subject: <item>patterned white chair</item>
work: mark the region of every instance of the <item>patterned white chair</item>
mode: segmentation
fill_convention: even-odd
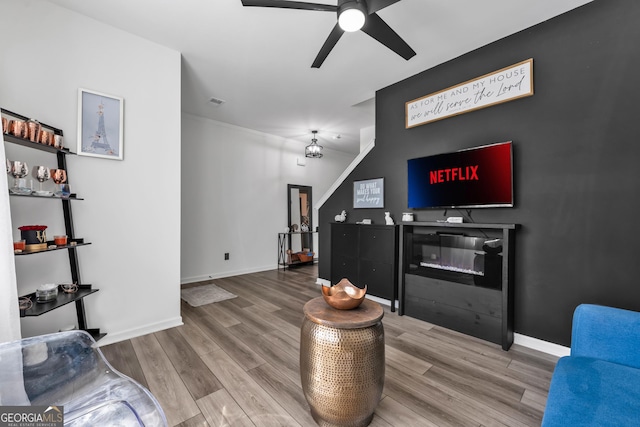
[[[115,370],[108,363],[90,335],[83,331],[69,331],[29,338],[0,344],[0,406],[48,406],[63,407],[64,426],[167,426],[166,418],[162,409],[153,395],[139,383]]]

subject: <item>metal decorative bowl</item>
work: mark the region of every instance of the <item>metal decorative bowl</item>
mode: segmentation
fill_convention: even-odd
[[[78,287],[76,283],[62,283],[64,284],[60,284],[60,286],[64,293],[74,293],[78,291]]]
[[[326,303],[332,307],[341,310],[349,310],[358,307],[364,299],[366,295],[367,287],[361,288],[353,285],[348,279],[344,278],[338,283],[331,287],[322,286],[322,291],[323,297]]]

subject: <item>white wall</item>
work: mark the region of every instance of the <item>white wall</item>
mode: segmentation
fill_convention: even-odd
[[[366,147],[368,147],[371,142],[375,140],[375,126],[370,126],[372,127],[362,128],[360,131],[360,149],[361,153]]]
[[[277,234],[287,226],[287,184],[312,186],[313,203],[322,196],[355,156],[325,148],[323,159],[306,159],[306,166],[297,166],[297,158],[304,158],[304,144],[278,137],[190,115],[183,114],[182,139],[182,223],[181,278],[184,283],[257,271],[275,269],[277,265]],[[317,223],[317,210],[313,210],[314,230]],[[224,261],[224,252],[230,253],[230,260]],[[317,250],[317,237],[314,242]]]
[[[15,302],[18,298],[12,242],[14,241],[13,232],[11,228],[11,215],[9,197],[7,191],[1,191],[0,196],[0,294],[1,296],[0,303],[0,343],[17,340],[21,338],[21,332],[18,307]],[[0,174],[0,189],[8,186],[7,179],[7,175]],[[3,139],[3,135],[0,135],[0,158],[5,157],[5,152]],[[3,401],[0,397],[0,405]]]
[[[78,249],[82,280],[100,289],[98,293],[85,298],[88,326],[109,333],[99,344],[103,344],[180,324],[179,298],[180,270],[180,53],[171,50],[45,2],[0,0],[0,98],[5,108],[63,129],[67,146],[75,151],[77,120],[77,90],[84,88],[124,97],[124,162],[68,155],[69,180],[73,191],[86,200],[72,203],[76,235],[93,243]],[[42,283],[70,281],[67,251],[16,258],[19,295],[32,292]],[[14,236],[19,237],[18,225],[44,224],[49,225],[48,236],[64,233],[61,202],[53,200],[20,199],[13,197],[11,201]],[[57,331],[61,327],[76,323],[74,303],[42,316],[22,319],[22,334],[28,336]],[[14,160],[26,160],[30,166],[37,164],[56,167],[55,156],[6,143],[7,156]]]

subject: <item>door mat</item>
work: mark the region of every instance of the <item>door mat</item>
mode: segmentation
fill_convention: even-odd
[[[209,284],[207,285],[197,286],[189,288],[181,289],[181,298],[193,307],[196,307],[226,300],[238,297],[237,296],[213,284]]]

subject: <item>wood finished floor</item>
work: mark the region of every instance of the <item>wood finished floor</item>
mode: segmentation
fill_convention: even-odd
[[[316,285],[317,265],[284,271],[277,270],[213,280],[215,284],[239,296],[233,299],[195,308],[183,302],[181,307],[184,325],[100,348],[115,368],[149,388],[162,405],[170,426],[192,427],[255,426],[315,426],[300,386],[299,369],[299,332],[303,305],[310,299],[320,295],[320,287]],[[507,352],[501,351],[500,346],[405,316],[401,317],[385,308],[386,375],[384,391],[370,426],[539,426],[544,408],[551,375],[557,358],[516,345]]]

